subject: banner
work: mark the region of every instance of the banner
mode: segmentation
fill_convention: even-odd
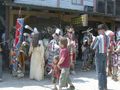
[[[79,17],[72,18],[71,20],[72,24],[76,25],[87,26],[88,26],[88,15],[86,14],[82,14],[84,15],[80,15]]]
[[[15,38],[14,45],[15,49],[19,49],[20,47],[21,42],[22,38],[23,31],[24,19],[25,18],[18,18],[16,22],[16,29]]]

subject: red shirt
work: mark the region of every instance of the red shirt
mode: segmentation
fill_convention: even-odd
[[[68,48],[61,48],[60,51],[60,59],[63,58],[64,59],[63,63],[59,66],[62,68],[69,68],[70,66],[70,57]]]

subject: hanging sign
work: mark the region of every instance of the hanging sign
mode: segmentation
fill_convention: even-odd
[[[88,24],[88,15],[86,14],[84,14],[78,17],[72,18],[71,20],[72,24],[76,25],[87,26]]]

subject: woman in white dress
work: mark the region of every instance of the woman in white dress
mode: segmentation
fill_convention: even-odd
[[[42,40],[39,40],[39,35],[35,34],[33,37],[33,40],[31,46],[30,45],[29,55],[31,55],[31,59],[30,70],[30,79],[34,79],[39,81],[44,79],[44,67],[45,63],[44,58],[44,48]]]

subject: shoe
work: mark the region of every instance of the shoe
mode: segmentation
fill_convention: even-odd
[[[0,77],[0,82],[2,82],[3,81]]]

